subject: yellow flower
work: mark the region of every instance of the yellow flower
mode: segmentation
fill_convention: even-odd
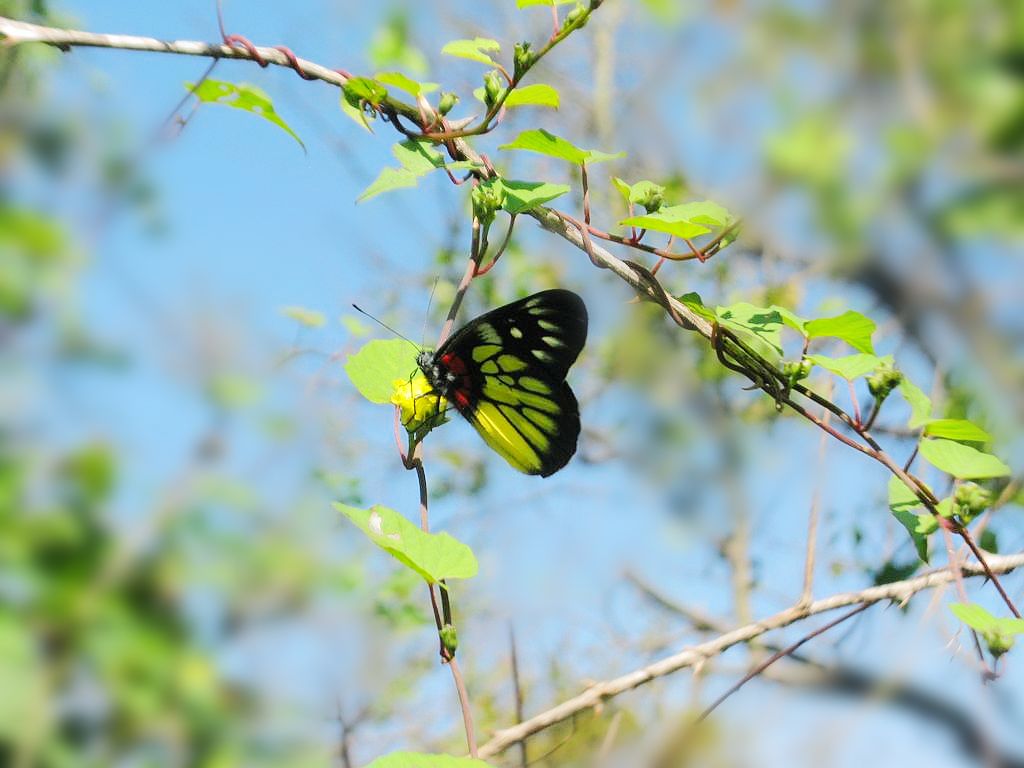
[[[432,388],[422,371],[418,370],[411,378],[393,380],[394,393],[390,401],[400,409],[402,424],[409,433],[421,438],[432,429],[446,421],[447,402],[437,391]]]

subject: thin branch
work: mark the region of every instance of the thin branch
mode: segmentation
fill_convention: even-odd
[[[616,712],[613,716],[601,745],[596,756],[595,763],[600,766],[607,765],[609,756],[616,740],[623,715],[622,710]]]
[[[728,627],[722,620],[695,607],[678,603],[670,599],[657,590],[632,571],[625,571],[623,577],[632,584],[648,599],[669,612],[675,613],[686,619],[696,631],[714,631],[723,632],[728,631]]]
[[[478,757],[478,750],[468,694],[457,660],[453,657],[449,660],[448,665],[452,673],[456,688],[463,717],[463,721],[468,750],[471,757]]]
[[[509,636],[511,671],[514,689],[514,711],[516,725],[524,720],[524,700],[520,675],[514,629],[510,622],[509,629]],[[525,739],[519,742],[520,768],[527,768],[528,762],[527,743]]]
[[[943,539],[947,553],[948,566],[954,577],[955,589],[962,604],[969,602],[962,574],[960,558],[954,547],[952,535],[949,528],[944,525],[940,525]],[[968,627],[972,637],[974,646],[982,671],[982,679],[991,680],[996,678],[995,672],[987,663],[977,631],[972,628]]]
[[[793,607],[759,621],[740,627],[711,640],[685,649],[677,653],[618,677],[592,685],[580,694],[530,718],[515,726],[497,731],[493,737],[479,748],[478,754],[482,759],[500,753],[516,742],[594,707],[611,698],[682,669],[698,665],[736,645],[747,642],[770,631],[784,627],[811,616],[849,606],[866,605],[889,600],[902,604],[919,592],[950,583],[954,577],[947,568],[915,578],[847,593],[842,593],[814,601],[805,608]],[[1024,566],[1024,553],[1012,555],[990,557],[989,566],[993,572],[1005,573]],[[964,576],[979,576],[986,573],[981,566],[973,563],[962,566]]]
[[[478,273],[481,256],[481,226],[479,221],[474,215],[471,227],[471,241],[470,256],[467,260],[466,268],[457,289],[438,340],[437,346],[440,347],[452,332],[458,311],[471,282]]]
[[[813,638],[817,637],[865,610],[874,603],[863,603],[834,620],[803,637],[799,641],[779,650],[757,665],[741,679],[720,696],[697,717],[694,724],[702,722],[719,706],[732,695],[738,691],[748,682],[758,676],[771,665],[780,659],[791,654]]]
[[[802,594],[799,605],[807,605],[813,600],[813,588],[816,554],[816,544],[821,502],[821,489],[827,465],[825,460],[828,444],[826,439],[827,433],[823,431],[820,436],[818,460],[818,467],[815,477],[809,513]],[[824,419],[827,424],[830,415],[827,411]]]

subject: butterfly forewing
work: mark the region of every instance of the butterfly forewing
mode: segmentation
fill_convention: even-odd
[[[587,313],[581,298],[568,290],[548,290],[488,312],[469,322],[432,354],[421,356],[420,364],[429,380],[474,426],[488,445],[520,471],[547,476],[564,466],[575,452],[580,426],[577,401],[564,377],[584,345],[587,331]]]

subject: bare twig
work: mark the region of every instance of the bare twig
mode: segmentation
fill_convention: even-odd
[[[468,750],[471,757],[478,757],[478,751],[473,720],[468,694],[457,660],[453,656],[448,662],[456,687],[462,715]]]
[[[759,675],[773,663],[797,650],[808,641],[822,634],[869,608],[874,603],[864,603],[845,613],[841,616],[803,637],[799,641],[779,650],[757,665],[740,680],[720,696],[696,718],[695,724],[703,721],[719,706],[728,698],[739,690],[748,682]]]
[[[509,630],[509,639],[511,668],[514,690],[514,710],[516,725],[524,720],[524,700],[521,683],[514,629],[510,623]],[[520,764],[521,768],[526,768],[528,764],[527,744],[525,739],[519,742]]]
[[[823,431],[820,436],[818,460],[818,471],[816,472],[809,514],[802,594],[799,604],[806,605],[810,603],[813,597],[813,587],[816,553],[816,540],[821,504],[821,486],[824,481],[823,477],[827,465],[825,459],[827,448],[827,433]],[[829,421],[830,413],[826,412],[824,418],[826,425]]]

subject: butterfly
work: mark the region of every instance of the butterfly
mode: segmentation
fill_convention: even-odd
[[[567,290],[555,289],[540,292],[493,310],[471,320],[434,351],[420,351],[416,361],[432,388],[447,400],[472,424],[487,444],[516,469],[524,473],[546,477],[564,467],[575,452],[580,428],[579,405],[565,377],[585,344],[588,321],[586,307],[579,295]]]

